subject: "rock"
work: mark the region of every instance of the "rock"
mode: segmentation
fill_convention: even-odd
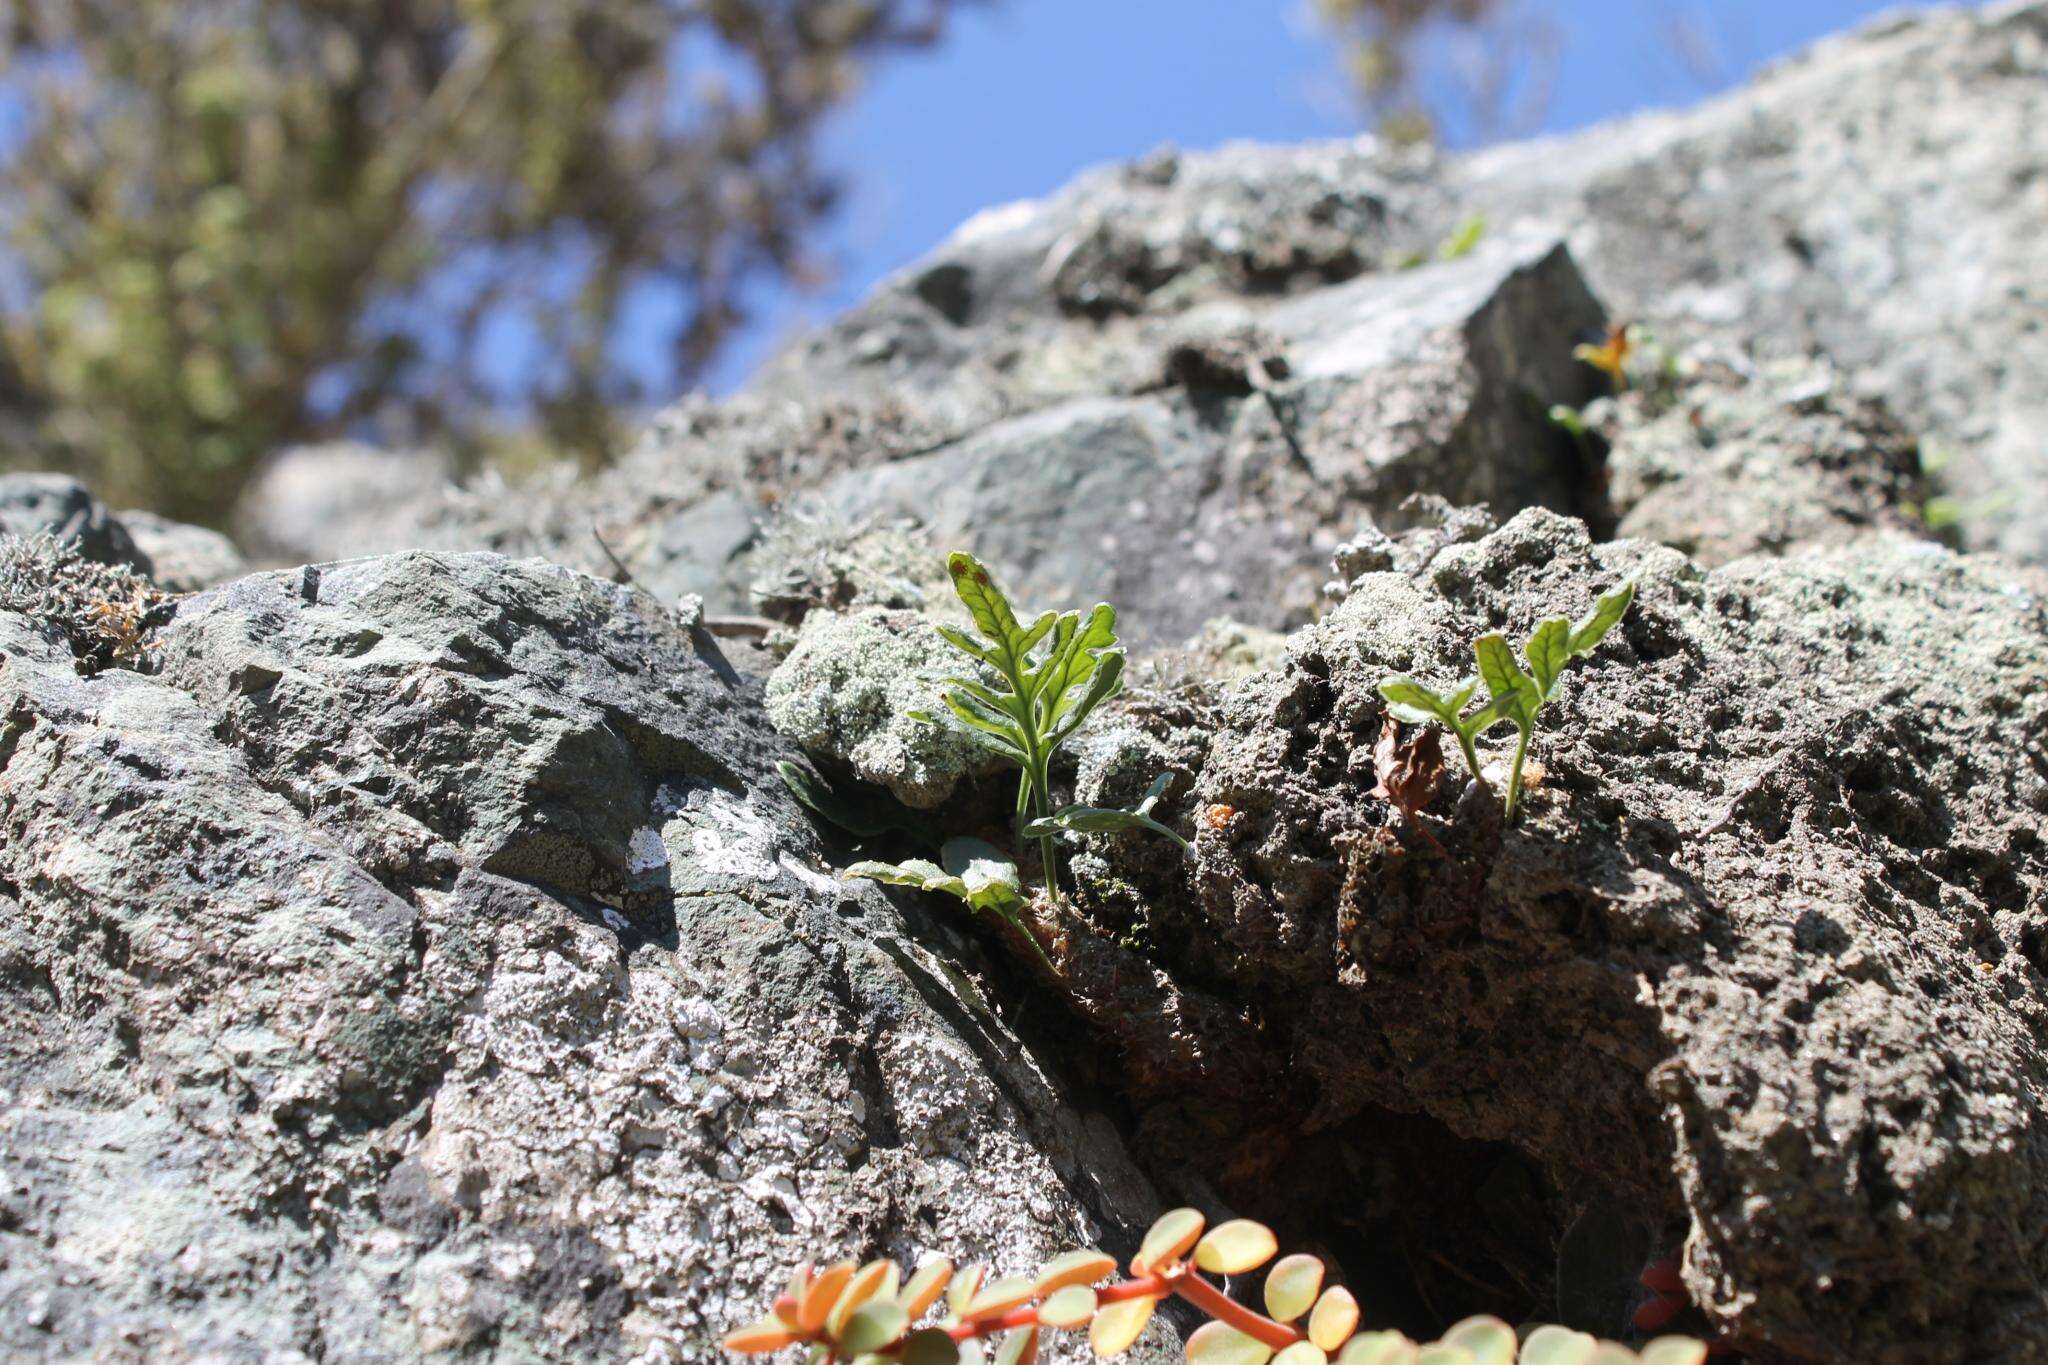
[[[824,1256],[941,1251],[1022,1271],[1066,1246],[1098,1240],[1127,1252],[1157,1201],[1107,1126],[961,982],[966,943],[947,925],[831,875],[805,816],[768,772],[781,746],[761,718],[757,691],[645,596],[536,561],[409,554],[246,578],[183,602],[160,634],[156,677],[118,669],[82,679],[65,645],[26,615],[0,611],[0,1345],[11,1358],[624,1358],[710,1361],[718,1333],[757,1315],[795,1263]],[[1164,1362],[1176,1348],[1163,1323],[1142,1358]]]
[[[152,569],[147,555],[141,552],[121,520],[110,513],[78,480],[59,474],[20,473],[0,475],[0,534],[27,537],[43,534],[74,545],[81,558],[100,564],[126,566],[147,574]]]
[[[1776,65],[1756,82],[1686,112],[1653,114],[1446,163],[1440,178],[1396,213],[1438,234],[1476,210],[1497,226],[1563,226],[1596,294],[1619,317],[1650,321],[1672,335],[1719,335],[1775,358],[1818,350],[1833,358],[1862,396],[1881,396],[1917,433],[1957,448],[1951,489],[1971,502],[2001,493],[2016,500],[2009,515],[1964,528],[1968,541],[2048,560],[2048,333],[2039,324],[2048,272],[2048,239],[2038,230],[2048,206],[2048,3],[2003,0],[1892,16]]]
[[[333,561],[422,546],[430,541],[419,529],[435,517],[449,492],[451,471],[445,459],[424,452],[381,449],[358,442],[346,441],[293,447],[272,456],[245,489],[234,518],[238,541],[263,563],[293,565]]]
[[[151,565],[151,575],[159,586],[170,592],[190,592],[218,585],[249,572],[249,566],[233,543],[220,533],[201,527],[175,522],[144,510],[123,511],[119,518]]]
[[[1179,643],[1220,613],[1269,629],[1309,620],[1330,550],[1364,517],[1400,522],[1400,504],[1414,492],[1588,512],[1580,452],[1542,416],[1548,405],[1593,397],[1593,374],[1570,359],[1571,345],[1600,331],[1605,318],[1553,237],[1500,235],[1460,261],[1329,284],[1328,271],[1304,268],[1298,289],[1164,291],[1151,313],[1106,324],[1087,310],[989,318],[982,347],[1030,349],[1032,361],[927,372],[932,357],[913,347],[883,371],[853,374],[835,395],[828,364],[795,380],[779,370],[724,406],[692,400],[663,417],[619,466],[561,500],[538,526],[512,504],[454,494],[420,500],[396,533],[408,543],[541,552],[593,570],[588,528],[599,523],[632,578],[668,600],[699,593],[713,613],[747,609],[749,591],[784,555],[763,538],[784,500],[856,526],[917,522],[940,549],[970,547],[1002,571],[1025,602],[1084,605],[1107,595],[1126,611],[1126,636],[1141,646]],[[1068,377],[1022,389],[1017,374],[1056,370]]]
[[[1633,1208],[1683,1242],[1685,1284],[1718,1328],[1783,1358],[1959,1360],[2031,1357],[2048,1337],[2048,1313],[2031,1287],[2048,1268],[2048,963],[2039,922],[2047,895],[2048,579],[1921,541],[1875,538],[1786,558],[1750,558],[1710,571],[1636,541],[1595,545],[1577,522],[1530,510],[1482,541],[1443,549],[1419,579],[1391,571],[1363,576],[1323,623],[1293,638],[1286,667],[1231,692],[1191,800],[1234,812],[1225,829],[1201,828],[1193,894],[1154,884],[1144,898],[1159,963],[1181,983],[1255,982],[1272,1055],[1287,1057],[1308,1133],[1371,1110],[1427,1114],[1459,1139],[1510,1143],[1534,1159],[1555,1199]],[[1469,641],[1490,628],[1520,634],[1632,574],[1641,585],[1635,608],[1593,659],[1573,666],[1541,725],[1535,753],[1549,773],[1516,828],[1502,829],[1492,793],[1467,793],[1459,756],[1423,830],[1399,826],[1369,790],[1386,673],[1449,681],[1471,670]]]
[[[1636,389],[1590,407],[1587,427],[1607,443],[1608,492],[1621,536],[1659,541],[1713,567],[1747,555],[1842,544],[1876,531],[1925,536],[1928,525],[1917,513],[1928,499],[1918,445],[1879,401],[1855,397],[1831,367],[1798,360],[1768,365],[1754,374],[1711,362],[1665,392]]]
[[[1572,339],[1599,329],[1602,317],[1564,254],[1538,241],[1503,244],[1458,262],[1411,273],[1369,277],[1272,305],[1258,315],[1287,377],[1270,381],[1227,370],[1183,371],[1174,391],[1070,401],[1001,422],[928,454],[838,473],[822,483],[822,498],[851,516],[919,517],[940,546],[971,548],[1005,571],[1021,601],[1068,606],[1107,598],[1123,611],[1125,635],[1140,646],[1184,640],[1221,612],[1270,628],[1308,619],[1331,548],[1359,515],[1390,522],[1407,496],[1430,488],[1456,500],[1572,508],[1581,481],[1576,456],[1531,402],[1568,401],[1588,383],[1568,359]]]
[[[755,558],[757,576],[748,593],[765,616],[788,625],[799,624],[812,609],[844,611],[865,605],[914,610],[944,602],[953,592],[943,557],[928,541],[899,527],[851,524],[830,511],[787,509],[767,526],[763,548]]]
[[[1008,766],[1000,757],[968,738],[962,725],[923,723],[905,714],[918,709],[944,711],[938,698],[947,679],[972,670],[973,664],[939,637],[926,617],[916,612],[868,606],[843,615],[819,611],[806,618],[790,654],[768,679],[765,704],[772,723],[790,742],[847,769],[860,779],[880,785],[912,809],[929,810],[947,802],[961,782],[992,775]]]
[[[39,533],[26,538],[0,533],[0,611],[20,616],[26,629],[39,632],[44,641],[68,649],[79,672],[88,676],[111,667],[138,667],[146,663],[154,629],[168,617],[169,601],[152,582],[125,565],[107,564],[81,556],[79,542]]]

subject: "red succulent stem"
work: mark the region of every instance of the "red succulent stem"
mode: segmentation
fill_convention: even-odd
[[[1304,1334],[1295,1328],[1272,1320],[1231,1299],[1212,1283],[1197,1273],[1187,1272],[1172,1278],[1173,1292],[1210,1316],[1277,1351],[1305,1339]]]
[[[1305,1338],[1301,1330],[1270,1319],[1229,1298],[1221,1289],[1186,1265],[1097,1288],[1097,1304],[1104,1305],[1139,1298],[1160,1299],[1172,1294],[1186,1300],[1202,1312],[1278,1351]],[[943,1329],[956,1341],[965,1341],[1038,1325],[1040,1304],[1032,1301],[1005,1312],[954,1325]],[[776,1316],[793,1321],[797,1300],[782,1294],[775,1302]],[[811,1334],[802,1339],[825,1345],[820,1334]]]

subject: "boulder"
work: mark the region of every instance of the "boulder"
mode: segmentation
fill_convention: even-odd
[[[535,561],[409,554],[247,578],[180,603],[144,664],[86,676],[34,612],[0,611],[0,1347],[11,1358],[715,1358],[718,1334],[757,1315],[794,1264],[827,1256],[946,1252],[1020,1271],[1069,1246],[1097,1240],[1128,1250],[1157,1203],[1110,1128],[964,982],[971,950],[949,925],[835,878],[806,817],[768,771],[779,747],[757,696],[710,642],[639,594]],[[1166,1360],[1174,1343],[1162,1321],[1144,1358]]]
[[[74,545],[79,556],[94,563],[123,566],[148,574],[152,567],[147,555],[138,548],[127,527],[76,479],[60,474],[18,473],[0,475],[0,534],[26,538],[41,534]]]
[[[1637,1257],[1680,1251],[1686,1287],[1713,1327],[1770,1359],[2031,1359],[2048,1339],[2048,1315],[2033,1287],[2048,1270],[2048,847],[2048,688],[2048,578],[1902,536],[1706,568],[1644,542],[1595,543],[1580,523],[1532,509],[1480,541],[1445,547],[1416,572],[1364,573],[1322,623],[1292,638],[1286,663],[1227,694],[1178,817],[1197,843],[1192,863],[1154,860],[1133,895],[1091,913],[1135,916],[1124,934],[1174,986],[1146,1003],[1127,993],[1115,1034],[1138,1048],[1126,1072],[1171,1079],[1138,1098],[1141,1130],[1205,1167],[1236,1199],[1290,1208],[1286,1174],[1330,1131],[1351,1151],[1396,1151],[1409,1114],[1440,1125],[1449,1185],[1484,1190],[1482,1232],[1460,1234],[1456,1200],[1437,1194],[1431,1248],[1541,1287],[1537,1312],[1568,1312],[1556,1249],[1588,1211],[1645,1228]],[[1472,783],[1451,743],[1442,792],[1412,821],[1375,793],[1383,676],[1405,671],[1442,686],[1472,671],[1471,640],[1496,628],[1519,640],[1543,615],[1578,613],[1624,577],[1638,582],[1637,604],[1595,656],[1570,668],[1533,751],[1544,773],[1514,825],[1503,827],[1497,790]],[[1205,1076],[1185,1059],[1239,1049],[1264,1090],[1246,1108],[1292,1115],[1258,1168],[1187,1115],[1229,1109],[1244,1079]],[[1390,1195],[1357,1174],[1318,1180],[1312,1198],[1340,1222],[1368,1220]],[[1188,1038],[1188,993],[1258,1010],[1258,1035],[1224,1025]],[[1074,978],[1105,977],[1121,949],[1076,939]],[[1533,1162],[1532,1195],[1507,1195],[1496,1147]],[[1624,1276],[1614,1276],[1611,1318],[1575,1325],[1619,1335]],[[1182,1021],[1171,1051],[1159,1046],[1165,1019]]]
[[[248,573],[249,565],[231,540],[215,530],[172,521],[149,511],[133,510],[121,513],[118,518],[149,562],[152,578],[166,591],[184,593],[218,585]]]
[[[1742,357],[1721,358],[1689,356],[1671,379],[1593,403],[1582,416],[1588,433],[1605,444],[1606,489],[1619,536],[1668,544],[1709,568],[1749,555],[1845,544],[1873,532],[1925,536],[1938,528],[1921,446],[1881,401],[1857,396],[1834,366],[1804,358],[1755,364]]]

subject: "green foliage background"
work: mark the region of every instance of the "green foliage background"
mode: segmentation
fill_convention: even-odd
[[[817,273],[805,247],[834,205],[836,186],[813,152],[819,122],[854,92],[860,67],[880,54],[936,42],[951,8],[981,0],[14,0],[0,17],[0,464],[76,471],[112,503],[218,524],[263,456],[287,444],[347,432],[520,464],[567,454],[598,461],[618,445],[624,415],[650,399],[616,345],[628,298],[675,300],[659,383],[668,391],[691,383],[740,324],[755,285]],[[1480,25],[1496,0],[1317,0],[1373,115],[1412,132],[1421,116],[1407,46],[1430,25]],[[485,364],[485,337],[512,319],[525,361],[514,380]]]
[[[20,0],[0,25],[0,85],[29,111],[22,135],[0,149],[0,214],[7,288],[0,296],[0,401],[6,462],[76,469],[117,505],[143,504],[189,520],[218,521],[260,457],[283,444],[369,423],[396,439],[438,439],[471,453],[499,438],[510,404],[548,447],[597,457],[614,442],[613,413],[642,397],[609,352],[623,297],[653,284],[686,301],[667,339],[678,383],[695,376],[739,321],[751,282],[807,272],[806,234],[833,205],[834,185],[812,156],[817,122],[854,90],[860,61],[938,38],[947,0]],[[526,392],[497,393],[479,365],[479,336],[511,309],[537,356]]]

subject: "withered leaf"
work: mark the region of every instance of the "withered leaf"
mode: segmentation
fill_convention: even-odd
[[[1439,730],[1422,727],[1411,740],[1401,742],[1399,721],[1388,715],[1374,750],[1374,761],[1377,784],[1370,795],[1387,801],[1406,819],[1411,820],[1438,794],[1444,775],[1444,763]]]

